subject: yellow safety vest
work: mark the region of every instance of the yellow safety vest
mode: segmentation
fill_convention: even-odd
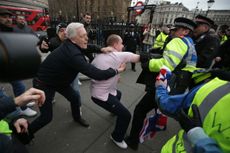
[[[224,34],[221,38],[220,43],[221,45],[226,41],[228,40],[228,37],[225,35]]]
[[[159,72],[162,67],[165,66],[166,66],[172,71],[175,69],[182,60],[187,52],[188,54],[188,55],[186,59],[185,59],[187,63],[185,67],[185,68],[181,69],[186,71],[193,72],[196,68],[196,60],[194,61],[193,62],[191,57],[192,57],[194,53],[196,54],[194,46],[190,42],[188,39],[189,38],[184,37],[183,39],[179,38],[175,38],[173,39],[167,44],[163,53],[163,57],[158,59],[151,59],[149,62],[149,70],[152,72]],[[184,40],[188,43],[186,43],[182,40]]]
[[[223,153],[230,153],[230,120],[229,115],[230,117],[230,111],[228,111],[230,104],[230,83],[226,81],[221,80],[217,78],[215,78],[200,88],[197,92],[194,98],[192,103],[198,106],[203,124],[203,128],[206,134],[210,137],[214,139],[218,144]],[[161,153],[192,153],[192,147],[190,142],[188,141],[187,136],[184,130],[180,130],[178,134],[169,140],[162,148]],[[193,115],[190,107],[188,114],[189,116]]]
[[[4,120],[0,120],[0,133],[10,136],[12,132],[9,127],[9,124],[5,121]]]
[[[155,41],[154,42],[153,48],[155,49],[158,48],[163,49],[164,45],[165,42],[167,37],[168,37],[168,35],[163,33],[162,31],[157,37]]]
[[[211,73],[209,72],[210,71],[203,68],[196,68],[198,69],[194,70],[192,77],[195,84],[197,84],[205,80],[206,80],[206,79],[211,77]],[[205,72],[202,72],[203,70]],[[201,72],[199,72],[200,70]]]

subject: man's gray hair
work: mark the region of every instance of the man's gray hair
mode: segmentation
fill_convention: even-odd
[[[77,34],[77,30],[75,30],[81,27],[85,27],[84,26],[82,23],[74,22],[73,22],[69,24],[66,29],[66,37],[70,39],[74,38]]]

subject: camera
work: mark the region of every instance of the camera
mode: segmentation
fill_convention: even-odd
[[[0,32],[0,82],[8,82],[16,80],[20,80],[34,77],[36,74],[38,70],[39,66],[41,62],[41,56],[38,51],[37,42],[40,40],[34,35],[30,34],[26,34],[8,33]]]

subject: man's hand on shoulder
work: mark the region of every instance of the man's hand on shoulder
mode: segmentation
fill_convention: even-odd
[[[104,53],[112,52],[114,49],[113,47],[107,46],[109,47],[105,47],[101,48],[101,52]]]

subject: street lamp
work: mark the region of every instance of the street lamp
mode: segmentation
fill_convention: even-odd
[[[208,12],[210,8],[211,8],[215,1],[213,0],[209,0],[207,1],[208,7],[206,14],[207,17],[208,13]]]

